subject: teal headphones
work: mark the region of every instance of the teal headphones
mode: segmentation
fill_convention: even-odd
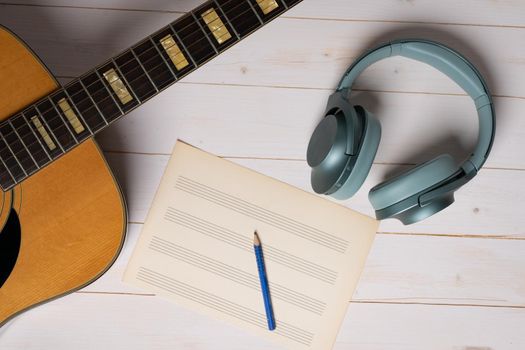
[[[444,209],[454,202],[454,192],[474,177],[484,164],[492,147],[495,130],[495,115],[490,93],[481,75],[469,61],[458,53],[439,43],[423,40],[400,40],[379,46],[357,59],[344,75],[336,91],[330,96],[324,117],[315,130],[309,142],[307,153],[307,162],[312,169],[311,176],[311,184],[316,193],[330,195],[337,199],[347,199],[356,193],[363,183],[368,174],[377,151],[381,134],[381,127],[378,120],[361,106],[351,104],[348,100],[353,83],[365,68],[383,59],[393,56],[402,56],[429,64],[445,74],[458,84],[472,98],[477,109],[479,120],[479,130],[478,143],[470,157],[458,168],[450,154],[443,154],[408,171],[373,187],[369,193],[369,199],[375,210],[377,219],[397,218],[406,225],[420,221]]]

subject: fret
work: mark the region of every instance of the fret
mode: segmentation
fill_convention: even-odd
[[[81,121],[82,117],[78,112],[72,105],[72,103],[66,95],[58,100],[58,102],[54,102],[49,96],[48,98],[51,103],[66,122],[69,123],[69,128],[72,129],[73,134],[78,141],[82,141],[91,135],[90,134],[84,125],[86,124],[84,120]],[[61,93],[62,96],[62,90]]]
[[[3,123],[0,127],[0,133],[3,140],[14,157],[18,164],[22,169],[26,175],[34,173],[38,168],[37,164],[32,157],[21,141],[19,137],[10,123]]]
[[[139,101],[135,94],[132,95],[131,89],[125,80],[121,72],[117,72],[116,65],[113,63],[107,65],[103,70],[97,72],[102,79],[104,84],[110,93],[112,98],[117,104],[122,113],[125,114],[135,107]]]
[[[58,158],[63,152],[57,146],[53,138],[51,137],[46,128],[43,124],[37,112],[33,110],[32,116],[27,118],[30,120],[31,127],[34,131],[43,146],[46,150],[46,152],[50,155],[52,159]]]
[[[287,7],[282,0],[247,0],[251,3],[259,15],[263,20],[266,23],[270,21],[279,15],[287,9]]]
[[[93,103],[98,107],[101,115],[107,123],[110,123],[124,114],[119,104],[114,97],[112,92],[104,82],[98,71],[93,71],[95,72],[81,79],[82,84],[85,88],[88,94],[92,99]]]
[[[60,119],[65,126],[67,130],[71,136],[75,141],[78,145],[78,142],[75,137],[75,132],[72,128],[70,124],[62,115],[54,102],[48,97],[49,104],[50,104],[56,113],[56,114]]]
[[[33,107],[24,113],[31,125],[36,134],[37,134],[48,152],[51,156],[54,159],[63,154],[63,151],[57,143],[54,137],[50,135],[49,129],[42,119],[39,112]]]
[[[39,136],[41,136],[37,139],[42,140],[42,144],[46,146],[45,148],[50,151],[58,151],[56,144],[42,124],[37,114],[33,114],[33,117],[31,117],[31,127],[35,130],[35,134]],[[48,153],[51,154],[53,153]]]
[[[69,131],[72,137],[75,144],[71,145],[73,147],[83,141],[90,137],[91,135],[80,120],[77,114],[73,109],[71,101],[67,99],[67,96],[64,89],[47,98],[58,115],[61,119],[63,123]]]
[[[162,90],[177,80],[176,74],[166,59],[163,53],[152,37],[148,37],[147,41],[136,47],[133,50],[144,67],[148,71],[150,76],[158,89]]]
[[[180,77],[185,75],[199,66],[177,33],[172,24],[168,24],[169,30],[164,31],[158,36],[153,39],[159,42],[164,50],[164,56],[168,55],[167,58],[174,66],[178,70],[177,78],[180,79]],[[178,57],[180,52],[183,57]],[[178,45],[175,47],[171,44]],[[185,64],[189,62],[189,66]]]
[[[151,84],[151,86],[155,89],[155,93],[159,93],[160,92],[149,73],[139,59],[135,52],[131,49],[130,51],[132,54],[134,58],[139,65],[142,70],[145,74]]]
[[[28,176],[27,172],[26,171],[18,158],[16,154],[11,147],[4,137],[2,132],[2,134],[0,137],[0,147],[4,147],[8,150],[5,152],[6,156],[12,158],[18,166],[22,171],[22,179]]]
[[[149,38],[150,39],[134,47],[133,51],[143,68],[148,74],[152,81],[156,89],[160,91],[168,86],[176,80],[176,75],[153,39]]]
[[[190,53],[185,45],[177,33],[174,29],[174,28],[170,23],[170,27],[176,39],[180,44],[180,45],[187,54],[193,65],[192,68],[192,70],[198,68],[198,64]]]
[[[257,17],[261,24],[262,25],[266,24],[264,22],[264,21],[258,13],[258,12],[254,6],[252,2],[253,1],[247,0],[245,0],[249,5],[251,8],[255,13]]]
[[[64,91],[70,101],[72,101],[76,109],[82,117],[85,126],[89,129],[91,134],[93,135],[104,127],[107,123],[101,111],[98,107],[81,80],[78,80],[65,87]]]
[[[279,5],[276,0],[257,0],[258,3],[263,13],[267,14],[273,11],[279,7]]]
[[[132,50],[128,50],[117,58],[113,60],[115,66],[125,84],[130,90],[134,97],[141,103],[157,93],[158,91],[146,72],[135,57]]]
[[[217,6],[213,2],[210,4],[206,4],[202,9],[197,11],[194,16],[198,21],[201,28],[206,34],[212,44],[218,53],[223,51],[233,44],[238,40],[238,37],[233,37],[234,32],[232,28],[228,23],[224,16]]]
[[[68,123],[63,120],[60,114],[48,100],[45,100],[34,106],[39,115],[41,122],[45,127],[56,143],[64,153],[78,144],[73,134],[68,127]]]
[[[40,168],[48,164],[52,159],[51,155],[47,152],[46,147],[40,140],[38,136],[33,129],[30,124],[27,120],[24,115],[18,115],[10,119],[11,124],[20,136],[25,146],[29,149],[30,153],[36,161]]]
[[[58,103],[62,111],[66,116],[70,123],[74,127],[76,134],[82,134],[85,130],[88,134],[87,137],[93,136],[94,134],[83,115],[78,108],[68,92],[65,88],[62,90],[64,97],[58,101]],[[70,115],[67,114],[68,107],[70,110]]]
[[[11,128],[21,144],[36,166],[39,170],[40,166],[38,160],[37,160],[25,143],[22,137],[17,130],[12,121],[15,118],[12,118],[7,120],[7,122]]]
[[[264,14],[268,14],[272,12],[279,7],[279,3],[275,0],[256,0],[261,10]]]
[[[216,55],[216,50],[204,31],[199,22],[192,14],[189,14],[172,24],[172,27],[176,36],[187,53],[188,51],[189,57],[193,60],[195,65],[198,66],[204,63]]]
[[[177,71],[181,71],[190,65],[186,57],[177,43],[175,39],[170,33],[159,40],[162,47],[164,51],[168,56]]]
[[[132,109],[137,106],[140,101],[131,87],[122,73],[113,59],[111,59],[110,62],[101,69],[99,69],[99,73],[104,77],[104,83],[109,86],[113,93],[117,98],[120,103],[121,109],[126,113]]]
[[[52,102],[56,110],[62,115],[63,119],[65,118],[69,124],[68,127],[73,129],[72,134],[76,137],[80,134],[84,133],[86,130],[82,122],[80,122],[79,118],[75,112],[72,108],[67,99],[64,97],[58,101],[58,107]]]
[[[125,112],[122,108],[120,102],[119,104],[118,98],[114,92],[111,88],[107,83],[107,80],[97,71],[95,71],[97,77],[102,85],[106,90],[108,94],[108,96],[112,99],[115,104],[115,105],[122,115],[126,114],[125,113]],[[97,105],[100,102],[101,103],[106,101],[108,97],[107,96],[103,99],[105,100],[97,101]]]
[[[0,124],[0,185],[6,191],[27,177],[129,112],[265,24],[302,0],[210,0],[131,48],[58,91],[51,94],[21,113]]]
[[[303,0],[284,0],[284,2],[288,7],[289,8],[293,7],[294,6],[301,1]]]
[[[176,73],[174,72],[166,59],[163,54],[157,43],[155,43],[155,42],[151,36],[149,38],[148,36],[149,42],[149,43],[157,52],[160,58],[161,58],[165,65],[169,70],[175,81],[176,79]],[[184,56],[179,48],[180,53],[183,57],[185,61],[189,64]],[[157,66],[161,66],[164,67],[162,64],[158,63]],[[175,43],[175,39],[173,39],[174,41]]]
[[[229,30],[234,32],[232,33],[236,35],[237,41],[241,39],[241,38],[235,27],[234,28],[230,20],[226,15],[224,11],[220,5],[217,0],[213,0],[214,5],[215,3],[215,8],[217,9],[220,14],[220,20],[225,19],[230,29]]]
[[[18,161],[13,155],[7,144],[1,136],[0,141],[0,158],[8,173],[9,173],[15,184],[23,180],[26,176],[25,172]]]
[[[125,105],[130,102],[134,101],[134,97],[130,93],[128,89],[117,72],[116,72],[114,68],[110,68],[109,70],[105,70],[102,74],[108,84],[120,102],[121,105]],[[136,101],[136,96],[135,99]]]
[[[240,37],[243,38],[261,26],[264,22],[253,7],[249,1],[245,1],[237,2],[229,0],[216,0],[224,14]]]
[[[115,59],[111,59],[114,68],[113,69],[117,75],[118,79],[123,83],[124,87],[128,92],[128,95],[130,92],[132,96],[135,100],[136,101],[140,103],[140,100],[133,89],[132,89],[130,84],[120,69],[120,68],[115,61]],[[119,87],[120,90],[123,87]],[[108,82],[111,80],[109,78]],[[110,83],[110,85],[115,86]]]
[[[12,186],[16,185],[16,181],[13,175],[6,164],[1,155],[0,156],[0,183],[4,191],[11,188]]]
[[[216,46],[210,37],[209,30],[206,30],[201,22],[193,12],[190,12],[191,15],[193,19],[200,29],[203,34],[204,32],[204,36],[206,40],[210,43],[216,55],[219,53]]]

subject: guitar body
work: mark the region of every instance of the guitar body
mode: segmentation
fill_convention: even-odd
[[[122,247],[126,228],[126,212],[123,198],[118,185],[94,139],[89,139],[59,159],[11,190],[0,194],[0,273],[4,282],[0,281],[0,325],[16,315],[36,305],[80,289],[101,276],[113,263]],[[25,107],[58,88],[58,83],[36,56],[12,33],[0,26],[0,120],[4,120]]]

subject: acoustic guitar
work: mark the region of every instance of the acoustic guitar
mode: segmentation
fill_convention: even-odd
[[[178,81],[302,0],[214,0],[207,2],[125,51],[65,86],[61,87],[35,54],[17,36],[0,26],[0,185],[1,189],[0,224],[0,325],[29,308],[75,291],[91,283],[103,274],[114,262],[122,247],[127,225],[124,197],[94,138],[96,134]]]

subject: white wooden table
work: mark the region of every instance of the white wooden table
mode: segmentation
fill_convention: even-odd
[[[339,77],[357,55],[378,42],[401,37],[420,37],[441,41],[468,56],[485,75],[494,96],[498,116],[496,142],[488,162],[477,178],[457,193],[455,204],[444,212],[418,224],[406,227],[394,221],[383,222],[334,349],[500,350],[525,348],[525,138],[525,2],[521,0],[494,1],[484,0],[443,1],[419,0],[394,1],[307,0],[127,117],[98,138],[128,198],[130,228],[124,250],[111,270],[88,288],[24,314],[0,329],[0,350],[39,349],[185,349],[200,350],[275,349],[275,346],[240,330],[179,307],[122,283],[121,277],[174,143],[177,138],[286,182],[310,191],[305,151],[308,140]],[[372,216],[373,212],[367,200],[368,189],[382,179],[409,166],[448,151],[459,161],[472,150],[477,134],[477,121],[472,103],[455,84],[427,66],[402,59],[392,59],[370,68],[359,80],[355,98],[377,115],[383,126],[383,139],[369,179],[356,197],[343,203],[349,207]],[[14,30],[35,50],[61,82],[67,82],[198,5],[202,0],[12,0],[0,3],[0,23]]]

